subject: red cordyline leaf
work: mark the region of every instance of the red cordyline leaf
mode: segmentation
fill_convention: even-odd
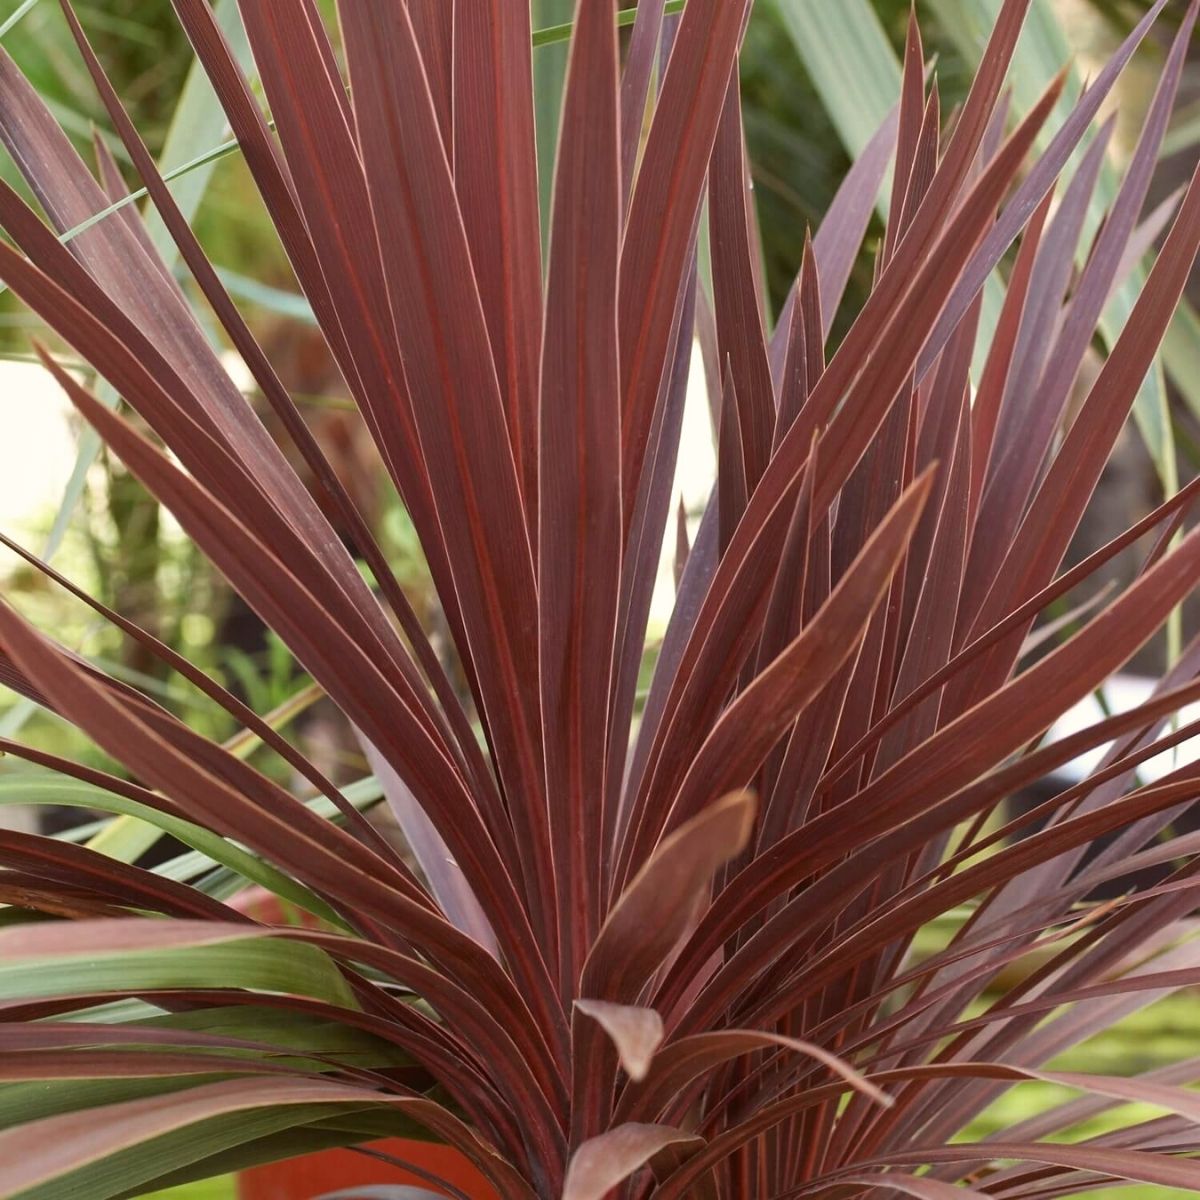
[[[386,1104],[408,1113],[469,1156],[483,1173],[505,1187],[514,1198],[534,1195],[526,1185],[445,1109],[421,1098],[381,1097],[370,1091],[330,1082],[296,1079],[285,1082],[250,1080],[208,1084],[190,1090],[171,1104],[158,1098],[122,1103],[103,1109],[114,1124],[96,1121],[96,1110],[46,1118],[27,1129],[19,1128],[0,1134],[0,1145],[7,1139],[5,1185],[11,1193],[68,1176],[73,1169],[101,1159],[118,1150],[208,1118],[280,1106],[304,1106],[297,1119],[302,1120]],[[30,1144],[18,1147],[19,1136],[35,1130],[39,1136],[36,1153]]]
[[[580,965],[601,923],[600,875],[588,863],[603,838],[609,732],[608,721],[622,554],[620,421],[612,399],[619,387],[617,332],[617,262],[620,240],[617,47],[612,0],[586,0],[578,6],[560,131],[541,368],[538,455],[538,543],[539,659],[544,751],[554,862],[563,885],[558,891],[561,976],[569,997]]]
[[[60,0],[92,81],[195,285],[309,472],[306,483],[232,379],[142,223],[118,164],[98,138],[95,177],[11,59],[0,51],[0,136],[42,211],[0,185],[0,278],[137,413],[113,412],[38,343],[41,359],[86,420],[319,684],[350,745],[361,746],[408,844],[399,847],[289,738],[170,646],[0,533],[5,547],[204,694],[263,745],[251,762],[0,604],[0,682],[76,726],[117,764],[105,770],[5,737],[4,799],[52,773],[228,838],[308,888],[342,923],[334,929],[234,900],[240,881],[194,854],[156,870],[39,833],[0,834],[0,1076],[30,1099],[0,1112],[0,1196],[115,1196],[320,1145],[353,1144],[417,1126],[463,1153],[505,1199],[717,1200],[886,1191],[914,1197],[1067,1195],[1118,1179],[1198,1190],[1194,1059],[1128,1080],[1052,1070],[1048,1060],[1200,975],[1200,954],[1182,932],[1200,887],[1200,836],[1172,824],[1200,794],[1200,769],[1186,762],[1146,785],[1137,768],[1195,735],[1167,722],[1200,694],[1200,639],[1189,644],[1142,705],[1040,745],[1056,720],[1131,658],[1200,581],[1200,533],[1186,531],[1197,480],[1066,571],[1059,570],[1189,277],[1200,241],[1200,180],[1144,212],[1200,2],[1184,12],[1115,198],[1090,246],[1081,246],[1111,144],[1098,112],[1167,1],[1156,0],[1058,124],[1061,76],[1028,112],[1014,112],[1004,86],[1030,0],[1005,0],[962,108],[947,122],[914,15],[896,105],[842,182],[774,319],[762,288],[737,71],[747,0],[643,1],[623,43],[614,0],[575,5],[542,276],[530,6],[517,0],[340,2],[334,29],[315,0],[239,4],[271,124],[204,0],[173,0],[379,461],[361,463],[399,493],[429,564],[430,603],[407,594],[348,478],[341,478],[176,205],[68,0]],[[719,439],[714,493],[695,532],[677,503],[676,472],[696,346]],[[968,1124],[1004,1089],[1032,1079],[1078,1088],[1084,1097],[974,1142]],[[1077,409],[1067,404],[1107,300],[1161,240],[1139,296]],[[1065,602],[1071,620],[1036,620],[1148,534],[1155,539],[1129,584]],[[1077,1145],[1040,1141],[1129,1100],[1168,1114]],[[1013,814],[1008,798],[1095,747],[1108,747],[1086,777]],[[848,288],[889,164],[895,182],[866,297]],[[209,979],[203,965],[223,942],[277,964],[278,975]],[[648,622],[668,526],[675,552],[675,605],[660,642]],[[922,957],[918,933],[933,920],[958,922],[945,949]],[[265,764],[269,754],[334,808],[335,822]],[[989,276],[1006,289],[994,330],[983,317]],[[138,964],[123,991],[89,962]],[[838,311],[852,318],[840,346],[826,344]]]
[[[621,254],[619,331],[622,362],[622,473],[627,515],[640,480],[658,387],[667,358],[671,320],[691,238],[690,226],[698,205],[730,72],[733,68],[748,2],[702,0],[688,5],[680,23],[633,194]]]
[[[456,214],[455,188],[440,140],[412,29],[403,10],[351,4],[341,14],[354,95],[377,97],[354,108],[367,184],[391,232],[381,243],[385,276],[429,480],[433,489],[462,607],[476,633],[471,639],[505,790],[525,796],[510,808],[535,878],[528,884],[538,895],[539,924],[553,962],[555,921],[543,922],[555,894],[544,805],[537,686],[536,595],[531,544],[521,513],[521,489],[511,454],[505,454],[503,395],[498,388],[480,296],[472,282],[471,256],[466,233]]]
[[[619,1125],[583,1143],[572,1158],[563,1190],[563,1200],[602,1200],[618,1185],[643,1166],[654,1162],[657,1156],[673,1147],[699,1147],[703,1141],[681,1129],[661,1125],[632,1123]]]
[[[454,5],[453,58],[454,187],[471,251],[471,261],[489,333],[496,373],[532,534],[538,509],[538,371],[541,358],[541,264],[532,78],[530,5],[495,0]],[[608,163],[600,168],[611,175]]]
[[[716,136],[709,175],[709,215],[719,359],[728,365],[728,375],[737,400],[747,487],[752,491],[764,471],[770,452],[775,416],[758,290],[752,266],[748,164],[744,157],[739,81],[731,76]]]
[[[367,560],[387,600],[412,643],[423,671],[430,679],[459,737],[468,749],[474,742],[463,735],[467,723],[444,671],[419,632],[419,622],[360,512],[314,439],[263,352],[233,304],[179,210],[90,47],[73,14],[68,9],[67,16],[102,98],[182,255],[273,408],[325,492],[332,497],[337,514],[349,526],[353,541]],[[472,763],[477,778],[485,778],[487,769]]]
[[[621,80],[620,101],[620,145],[623,197],[623,206],[627,207],[634,176],[649,91],[664,20],[665,0],[650,0],[638,6]]]
[[[639,1081],[645,1078],[654,1055],[663,1038],[664,1031],[661,1017],[652,1009],[595,1000],[582,999],[574,1001],[576,1009],[595,1020],[611,1038],[618,1053],[622,1067],[632,1080]]]

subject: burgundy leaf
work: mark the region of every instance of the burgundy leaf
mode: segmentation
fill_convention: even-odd
[[[571,1158],[563,1194],[563,1200],[602,1200],[611,1190],[636,1171],[647,1164],[660,1152],[673,1145],[699,1145],[701,1140],[679,1129],[652,1124],[625,1124],[614,1128],[582,1144]]]
[[[538,577],[540,690],[546,777],[554,865],[557,873],[562,977],[565,995],[575,987],[579,968],[602,920],[603,886],[593,861],[604,836],[614,635],[618,615],[623,539],[619,416],[611,400],[620,387],[617,339],[617,267],[621,221],[616,30],[611,0],[585,0],[579,5],[568,67],[555,188],[541,376],[538,454]]]

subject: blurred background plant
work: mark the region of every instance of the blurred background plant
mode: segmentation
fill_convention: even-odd
[[[261,713],[279,710],[283,721],[304,716],[303,749],[326,769],[347,780],[367,772],[355,749],[325,738],[319,702],[286,650],[241,606],[152,499],[95,441],[68,424],[66,409],[29,361],[30,316],[4,295],[0,299],[0,421],[37,432],[46,454],[28,462],[29,435],[0,441],[0,530],[52,559],[64,574],[207,669]],[[76,9],[142,134],[166,170],[185,168],[172,184],[199,237],[345,480],[352,480],[405,584],[423,579],[418,547],[406,517],[345,415],[345,395],[239,155],[227,152],[197,167],[229,134],[167,0],[97,0]],[[742,54],[743,105],[762,247],[763,283],[771,311],[777,313],[796,270],[808,226],[815,226],[849,167],[896,99],[909,0],[758,0]],[[1200,468],[1200,321],[1185,307],[1138,401],[1136,428],[1128,430],[1079,543],[1093,546]],[[129,188],[137,185],[77,54],[58,5],[50,0],[0,0],[0,40],[79,146],[110,157]],[[4,591],[23,609],[111,671],[147,689],[211,737],[234,734],[230,717],[165,681],[163,668],[7,552],[0,562]],[[1022,112],[1064,62],[1072,63],[1065,104],[1147,4],[1147,0],[1036,0],[1013,70],[1013,108]],[[962,98],[999,0],[918,0],[927,51],[935,59],[943,109],[949,116]],[[1144,1069],[1177,1056],[1179,1037],[1200,1045],[1200,1007],[1186,997],[1159,1004],[1085,1051],[1115,1071]],[[1122,79],[1117,100],[1121,115],[1098,201],[1109,201],[1130,141],[1122,133],[1139,128],[1171,26],[1168,19]],[[1200,47],[1186,69],[1151,207],[1190,173],[1200,142]],[[84,760],[102,758],[55,717],[0,689],[0,730]],[[539,156],[549,182],[566,45],[555,41],[535,55]],[[870,282],[872,263],[863,253],[832,336],[836,343]],[[535,27],[548,28],[570,20],[573,0],[535,0]],[[1047,1085],[1028,1084],[1005,1097],[1007,1120],[1014,1104],[1034,1104]],[[233,0],[216,0],[215,7],[236,45],[240,35]],[[10,162],[0,160],[0,174],[18,188],[24,186]],[[224,1197],[221,1184],[194,1197]],[[1138,1196],[1146,1189],[1128,1188],[1105,1194]],[[1120,293],[1113,300],[1113,322],[1122,316]],[[696,454],[701,477],[712,455]],[[1183,615],[1172,636],[1196,623]],[[704,413],[691,423],[707,438]],[[705,479],[684,494],[706,495]],[[436,621],[431,597],[422,616]],[[1066,597],[1064,613],[1081,599]]]

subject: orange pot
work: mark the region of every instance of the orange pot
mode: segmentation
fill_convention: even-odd
[[[416,1174],[349,1150],[335,1149],[320,1152],[246,1170],[238,1176],[238,1200],[311,1200],[324,1194],[359,1186],[386,1184],[406,1184],[437,1192],[443,1190]],[[499,1196],[475,1167],[455,1149],[438,1144],[400,1139],[387,1139],[371,1146],[444,1178],[473,1200],[500,1200]]]

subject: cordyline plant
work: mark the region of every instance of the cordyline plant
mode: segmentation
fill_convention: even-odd
[[[142,869],[64,839],[0,833],[0,1119],[0,1196],[98,1200],[308,1150],[412,1130],[457,1146],[506,1198],[1053,1197],[1125,1179],[1200,1191],[1198,1059],[1134,1078],[1065,1074],[1046,1066],[1057,1054],[1200,975],[1187,924],[1200,882],[1197,835],[1174,835],[1171,822],[1200,792],[1196,765],[1141,785],[1137,765],[1196,732],[1169,719],[1200,692],[1200,641],[1187,647],[1146,703],[1054,743],[1041,736],[1150,638],[1200,578],[1200,535],[1180,531],[1194,483],[1064,574],[1061,563],[1179,299],[1200,241],[1200,183],[1142,213],[1197,11],[1192,3],[1166,60],[1139,141],[1102,224],[1086,227],[1111,130],[1096,114],[1166,1],[1160,0],[1070,108],[1057,80],[1027,115],[1010,113],[1003,82],[1030,0],[1005,0],[968,98],[945,130],[914,22],[898,107],[853,168],[806,252],[792,295],[769,334],[757,274],[735,67],[750,0],[690,0],[678,18],[659,0],[641,0],[622,67],[613,0],[579,0],[573,25],[546,263],[541,260],[528,5],[467,0],[341,0],[336,41],[311,0],[245,0],[241,9],[273,127],[202,0],[174,0],[334,358],[420,537],[454,652],[437,654],[373,537],[189,230],[68,7],[67,14],[112,121],[208,307],[316,481],[308,490],[230,379],[131,206],[89,223],[126,193],[110,158],[94,178],[10,60],[0,62],[0,134],[43,210],[0,191],[0,276],[138,415],[119,415],[38,348],[73,403],[311,674],[360,740],[408,842],[403,854],[267,721],[121,615],[90,604],[222,706],[296,772],[295,794],[0,605],[3,680],[63,716],[127,769],[120,778],[8,740],[3,749],[36,765],[16,794],[142,817],[193,848],[159,870]],[[719,433],[719,482],[687,555],[645,705],[636,696],[653,584],[668,524],[693,340],[705,346]],[[1030,657],[1030,630],[1044,609],[1134,544],[1146,552],[1135,578]],[[961,1131],[1003,1091],[1026,1080],[1055,1080],[1083,1094],[979,1143]],[[890,164],[890,205],[870,296],[827,361],[826,339]],[[1074,388],[1106,302],[1165,236],[1123,329],[1086,392]],[[1008,825],[1005,798],[1102,744],[1099,767]],[[1161,1113],[1086,1141],[1058,1142],[1085,1118],[1136,1099]],[[305,919],[270,925],[225,902],[247,881],[277,893]],[[966,910],[945,950],[918,956],[913,937],[935,917]],[[1158,881],[1099,904],[1097,886],[1154,865]],[[987,317],[981,290],[1013,246],[1002,308]]]

